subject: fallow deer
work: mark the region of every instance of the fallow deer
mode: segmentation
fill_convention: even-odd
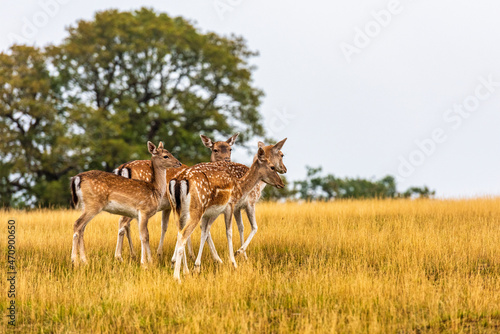
[[[255,206],[261,196],[262,191],[267,184],[264,182],[260,182],[250,193],[244,200],[239,202],[235,208],[234,215],[238,227],[241,244],[241,248],[237,250],[236,255],[242,254],[247,259],[246,250],[250,242],[257,232],[258,228],[255,216]],[[287,169],[283,162],[284,155],[281,150],[287,139],[287,137],[274,145],[265,145],[262,141],[257,144],[263,149],[267,157],[274,165],[278,173],[283,174],[287,173]],[[244,237],[244,227],[241,212],[242,209],[244,209],[251,226],[251,232],[245,241]],[[244,169],[249,167],[244,167],[240,173],[244,171]]]
[[[73,203],[76,207],[81,204],[83,213],[75,222],[71,258],[73,263],[77,264],[77,254],[79,249],[80,258],[83,263],[87,263],[84,244],[84,230],[89,221],[96,215],[102,211],[134,218],[138,218],[141,243],[141,264],[145,265],[152,260],[149,244],[149,235],[147,227],[148,221],[157,211],[167,187],[166,178],[166,169],[172,167],[178,167],[182,164],[164,148],[162,141],[157,147],[152,143],[148,141],[148,150],[151,155],[152,178],[150,182],[129,179],[118,176],[112,173],[94,170],[81,173],[71,179],[71,188]]]
[[[152,176],[151,164],[151,160],[137,160],[123,164],[113,171],[115,174],[123,176],[127,178],[141,180],[149,182]],[[211,150],[211,162],[222,161],[231,161],[231,154],[232,148],[239,134],[238,132],[225,141],[219,141],[213,142],[209,137],[199,134],[204,145]],[[115,253],[115,258],[122,261],[122,253],[124,234],[128,240],[131,257],[135,257],[135,253],[133,247],[130,230],[130,222],[134,219],[127,217],[121,217],[119,221],[119,228]],[[167,230],[171,210],[170,203],[168,199],[169,194],[167,190],[158,211],[162,211],[161,228],[161,235],[157,253],[160,257],[162,255],[164,239]],[[167,183],[186,168],[186,165],[182,165],[181,167],[168,169],[166,173],[166,179]],[[189,255],[194,259],[194,254],[191,243],[191,238],[187,242]]]
[[[246,250],[249,244],[256,233],[258,228],[255,216],[255,206],[261,196],[261,192],[266,185],[266,182],[259,182],[250,192],[247,196],[241,198],[234,206],[234,215],[238,228],[241,244],[241,248],[237,251],[235,255],[243,254],[246,259]],[[281,150],[287,138],[286,138],[274,145],[266,145],[262,142],[258,142],[258,147],[263,149],[267,158],[275,166],[277,173],[286,173],[287,169],[283,162],[284,155]],[[233,177],[242,178],[249,169],[246,165],[236,164],[228,171]],[[207,221],[208,228],[207,239],[206,241],[209,245],[213,257],[220,262],[222,261],[217,253],[209,232],[211,225],[216,218]],[[245,210],[252,229],[246,241],[244,238],[244,227],[241,212],[242,208]],[[201,239],[198,255],[195,262],[195,270],[200,271],[201,259],[205,240]],[[226,235],[231,236],[233,232],[226,229]],[[258,158],[255,155],[254,161]],[[227,222],[227,217],[224,218]],[[203,222],[202,227],[203,230]]]
[[[186,169],[174,179],[169,182],[170,199],[179,217],[179,229],[176,246],[174,278],[180,282],[180,267],[184,260],[184,274],[189,272],[185,256],[185,247],[187,240],[202,218],[202,242],[207,239],[209,228],[209,221],[213,221],[217,216],[224,212],[226,219],[226,231],[228,239],[229,255],[233,265],[237,266],[232,249],[231,224],[234,205],[249,194],[255,186],[262,181],[280,188],[284,187],[283,182],[279,176],[273,163],[266,158],[265,152],[260,146],[255,160],[244,176],[239,179],[232,175],[230,171],[242,165],[228,162],[202,163]]]

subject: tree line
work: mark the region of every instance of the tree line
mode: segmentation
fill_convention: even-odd
[[[339,199],[358,199],[381,198],[432,198],[435,194],[435,190],[430,190],[427,186],[419,187],[411,187],[402,192],[398,192],[396,182],[393,176],[388,175],[379,180],[371,180],[360,178],[339,178],[331,174],[325,175],[321,175],[322,167],[314,167],[306,166],[307,172],[305,179],[293,182],[293,185],[285,180],[286,187],[282,190],[270,187],[264,188],[263,198],[270,200],[297,199],[309,201],[317,200],[324,201]]]

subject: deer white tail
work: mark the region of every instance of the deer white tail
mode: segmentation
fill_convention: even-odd
[[[174,215],[179,221],[179,225],[182,229],[186,220],[188,219],[189,215],[189,211],[190,201],[191,197],[189,192],[190,188],[189,185],[189,181],[185,179],[181,180],[172,179],[169,184],[169,191],[170,195],[169,198],[170,204],[173,209]]]
[[[76,176],[71,178],[71,185],[72,201],[74,208],[77,208],[82,199],[82,194],[80,186],[81,180],[80,176]]]
[[[181,180],[172,179],[169,184],[169,191],[170,195],[171,207],[175,210],[177,214],[180,214],[183,207],[189,206],[189,181],[185,179]]]
[[[184,220],[186,220],[189,213],[190,199],[191,197],[189,191],[189,181],[187,180],[181,180],[180,183],[179,189],[178,191],[179,195],[175,195],[180,197],[180,199],[181,205],[176,209],[180,211],[180,215],[185,217]]]
[[[113,170],[113,173],[119,176],[120,176],[131,179],[132,177],[131,169],[128,167],[125,167],[121,168],[117,168]]]

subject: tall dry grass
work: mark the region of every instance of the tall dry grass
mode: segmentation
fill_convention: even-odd
[[[17,221],[18,275],[16,302],[18,306],[16,332],[74,332],[296,332],[409,333],[432,332],[500,332],[500,198],[455,201],[421,200],[399,200],[344,201],[331,203],[283,204],[261,203],[257,209],[259,231],[248,249],[249,261],[238,258],[239,268],[234,271],[228,261],[222,265],[215,264],[206,250],[200,275],[184,276],[182,286],[174,282],[168,260],[173,251],[176,228],[172,221],[166,239],[165,260],[159,260],[147,271],[141,269],[138,262],[129,259],[127,245],[124,250],[125,263],[118,263],[113,259],[118,217],[103,213],[90,222],[85,234],[89,265],[75,269],[69,264],[74,221],[80,212],[66,210],[0,211],[0,243],[5,250],[7,219],[13,217]],[[220,218],[212,228],[213,239],[222,258],[227,259],[224,225]],[[160,214],[149,223],[152,248],[158,245],[160,230]],[[136,250],[140,250],[135,220],[132,229]],[[0,303],[3,314],[7,303],[6,293],[2,292]],[[199,243],[199,228],[193,235],[194,246]],[[237,231],[233,229],[235,247],[239,246]],[[3,287],[6,281],[4,268],[0,277]],[[2,328],[6,328],[6,317],[2,314]],[[250,227],[245,220],[247,235]]]

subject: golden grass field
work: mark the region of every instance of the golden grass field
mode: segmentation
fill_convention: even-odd
[[[201,274],[184,276],[182,286],[173,281],[169,260],[173,251],[176,227],[172,220],[166,237],[165,260],[156,260],[149,270],[142,270],[138,260],[131,260],[125,243],[123,264],[114,260],[118,217],[103,212],[88,224],[85,237],[89,265],[73,269],[70,262],[73,223],[80,211],[66,210],[0,211],[2,226],[0,246],[5,249],[7,220],[15,217],[17,226],[17,332],[61,333],[100,332],[185,332],[275,333],[288,332],[313,333],[338,332],[345,333],[500,332],[500,199],[453,200],[377,200],[298,204],[260,203],[257,209],[259,231],[248,249],[249,261],[238,258],[239,267],[236,271],[229,265],[224,225],[220,217],[211,230],[220,255],[226,262],[222,265],[214,264],[206,247]],[[160,213],[149,224],[152,250],[157,247],[160,234]],[[0,299],[2,328],[6,328],[6,292]],[[136,251],[141,250],[135,220],[132,229]],[[233,238],[236,250],[239,246],[238,231],[233,223]],[[199,228],[192,235],[196,253],[200,235]],[[4,286],[7,272],[3,268],[0,279]],[[250,231],[245,218],[245,234]]]

